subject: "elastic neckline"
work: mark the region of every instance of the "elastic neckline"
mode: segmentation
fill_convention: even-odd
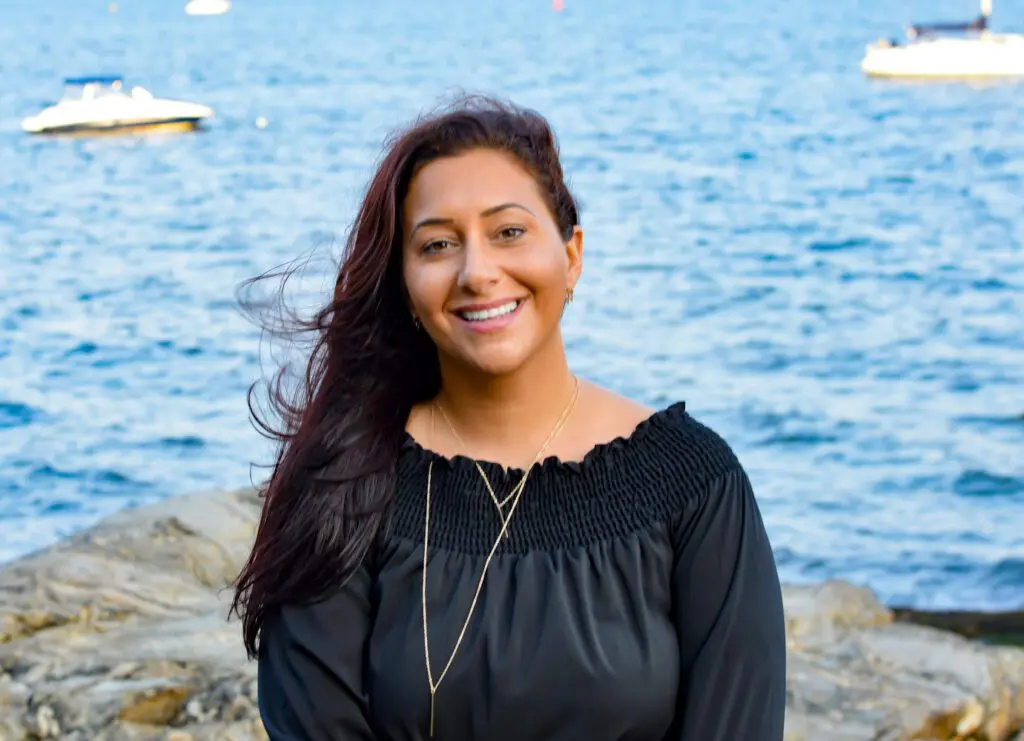
[[[628,434],[594,446],[580,461],[563,461],[552,455],[533,468],[505,540],[499,546],[497,553],[519,553],[580,547],[625,536],[671,521],[682,509],[701,498],[711,480],[739,464],[723,439],[689,415],[680,401],[650,415]],[[470,554],[488,554],[501,527],[501,519],[476,469],[478,461],[466,456],[445,457],[420,445],[409,435],[397,460],[397,480],[390,534],[400,541],[423,544],[428,470],[432,470],[430,548]],[[523,473],[486,460],[478,462],[501,495],[512,490]]]
[[[534,466],[530,475],[532,479],[539,474],[553,474],[570,472],[579,474],[594,466],[607,464],[609,459],[619,456],[644,443],[651,433],[660,427],[673,424],[675,420],[686,414],[684,401],[677,401],[664,408],[655,411],[636,425],[631,432],[594,445],[579,461],[565,461],[554,455],[545,458]],[[488,472],[492,471],[510,477],[521,477],[525,472],[523,468],[506,467],[498,462],[474,458],[460,454],[448,457],[424,446],[406,431],[399,454],[411,457],[425,465],[432,462],[452,470],[475,469],[477,463]]]

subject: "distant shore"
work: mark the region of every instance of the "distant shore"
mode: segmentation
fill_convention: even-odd
[[[266,738],[256,707],[255,664],[245,659],[238,623],[225,621],[230,583],[249,547],[261,504],[253,490],[206,492],[175,497],[146,507],[123,511],[52,547],[0,567],[0,741],[38,739],[163,741],[244,741]],[[874,741],[918,738],[1010,740],[1024,737],[1024,650],[969,640],[951,631],[982,637],[987,642],[1013,642],[1020,627],[1020,614],[938,613],[887,609],[870,591],[839,581],[785,588],[790,685],[786,741]],[[937,627],[909,624],[906,620],[934,623]]]

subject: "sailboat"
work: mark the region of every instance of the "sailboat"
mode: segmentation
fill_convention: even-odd
[[[873,77],[909,78],[1024,78],[1024,33],[997,34],[990,32],[989,25],[992,9],[992,0],[981,0],[979,17],[966,23],[941,23],[912,25],[907,30],[907,40],[903,42],[883,39],[868,45],[861,66],[862,72]]]

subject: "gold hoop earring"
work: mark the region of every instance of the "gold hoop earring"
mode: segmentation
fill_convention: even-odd
[[[572,303],[573,299],[574,289],[570,287],[566,289],[566,303]]]

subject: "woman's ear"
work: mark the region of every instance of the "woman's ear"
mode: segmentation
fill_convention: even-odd
[[[581,275],[583,262],[583,228],[576,224],[569,239],[565,244],[566,253],[568,264],[568,274],[567,289],[574,289]]]

